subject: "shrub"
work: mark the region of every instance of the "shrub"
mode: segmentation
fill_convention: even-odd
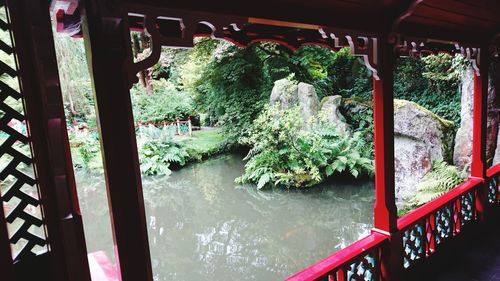
[[[144,122],[147,121],[151,121],[158,123],[166,120],[169,121],[174,121],[178,117],[185,119],[194,114],[194,103],[191,97],[186,93],[177,89],[175,85],[162,79],[163,80],[155,80],[155,90],[154,94],[149,94],[139,91],[137,87],[133,88],[132,95],[134,110],[134,118],[136,122],[140,120]]]
[[[265,109],[255,122],[250,137],[246,138],[246,143],[252,147],[245,159],[247,161],[244,174],[235,181],[239,183],[255,183],[259,189],[267,186],[298,187],[305,187],[317,184],[335,173],[347,173],[355,177],[360,175],[373,173],[373,161],[364,155],[366,144],[357,132],[353,137],[340,135],[334,126],[322,121],[318,118],[307,125],[299,114],[300,109],[296,107],[280,112],[277,107],[273,106]]]

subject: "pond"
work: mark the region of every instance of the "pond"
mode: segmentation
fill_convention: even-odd
[[[236,186],[233,180],[242,174],[244,163],[239,155],[224,155],[204,162],[190,165],[165,177],[143,177],[144,196],[147,215],[149,239],[155,280],[280,280],[346,246],[369,233],[373,219],[374,188],[371,181],[326,183],[306,191],[294,191],[278,190],[258,191],[254,186]],[[102,175],[90,175],[78,171],[77,180],[88,248],[89,252],[104,250],[109,257],[114,258],[105,189]]]

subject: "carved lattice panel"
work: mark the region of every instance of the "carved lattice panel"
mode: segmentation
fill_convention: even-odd
[[[40,205],[38,189],[32,165],[32,158],[28,134],[26,129],[23,106],[23,98],[19,88],[13,48],[10,39],[10,32],[7,15],[2,6],[0,14],[0,182],[1,197],[7,220],[14,259],[19,260],[46,250],[46,238]]]
[[[453,211],[452,206],[445,206],[440,210],[436,211],[435,216],[435,229],[436,233],[435,238],[436,243],[439,244],[443,242],[447,238],[451,237],[453,234]]]
[[[347,277],[346,281],[374,281],[378,280],[377,275],[378,275],[377,268],[378,270],[377,262],[376,253],[369,253],[358,260],[349,265],[349,266],[346,270]]]
[[[460,198],[460,202],[461,210],[460,209],[461,217],[461,224],[462,226],[468,222],[474,220],[474,196],[472,191],[462,195]]]
[[[424,228],[423,223],[420,222],[405,230],[403,235],[404,267],[406,268],[410,267],[412,263],[416,261],[425,256],[425,243],[426,239],[424,236]]]
[[[489,180],[488,185],[488,201],[491,205],[492,204],[497,202],[498,190],[498,177],[496,176],[494,176]]]

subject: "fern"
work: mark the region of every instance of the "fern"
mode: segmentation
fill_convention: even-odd
[[[417,186],[416,190],[417,190],[416,194],[406,203],[404,208],[411,210],[439,197],[457,186],[465,180],[461,175],[457,168],[442,161],[434,161],[432,164],[432,170],[423,177],[422,181]]]

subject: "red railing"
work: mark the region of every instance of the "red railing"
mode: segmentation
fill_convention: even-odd
[[[339,251],[308,268],[288,278],[287,281],[296,281],[323,280],[334,281],[357,280],[367,280],[364,278],[373,276],[375,280],[380,280],[381,271],[380,270],[381,254],[383,244],[388,242],[388,236],[375,232]]]
[[[382,276],[382,255],[387,256],[398,252],[401,257],[392,260],[400,259],[401,263],[388,265],[397,266],[402,274],[437,251],[444,242],[460,234],[463,228],[472,222],[480,219],[480,213],[484,213],[492,205],[499,203],[499,187],[500,163],[487,171],[487,179],[471,178],[445,194],[431,201],[408,214],[398,219],[398,233],[392,235],[375,232],[294,275],[288,278],[287,281],[319,280],[336,281],[367,280],[380,281],[386,279]],[[384,243],[396,243],[396,246],[384,247]],[[383,253],[384,249],[398,249],[389,253]]]

